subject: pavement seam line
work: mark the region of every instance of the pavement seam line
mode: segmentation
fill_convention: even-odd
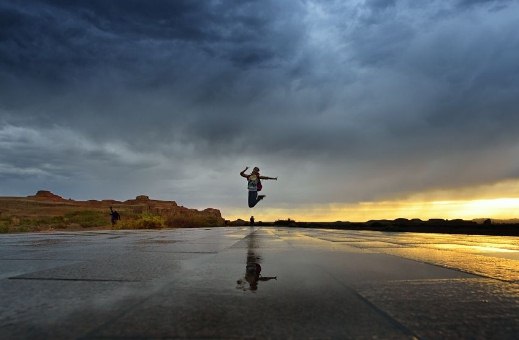
[[[413,339],[420,339],[420,337],[385,311],[381,309],[359,293],[354,289],[343,282],[336,277],[325,268],[320,268],[324,271],[333,279],[340,285],[350,292],[357,296],[357,297],[385,319],[392,325],[404,333],[408,335]]]
[[[143,282],[141,281],[135,280],[113,279],[86,279],[64,278],[48,278],[28,277],[10,277],[7,279],[12,280],[32,280],[53,281],[71,281],[92,282]]]

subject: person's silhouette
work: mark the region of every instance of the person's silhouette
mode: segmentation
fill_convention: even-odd
[[[121,218],[119,213],[111,207],[110,208],[110,213],[112,226],[116,226],[115,225],[120,218]]]
[[[258,191],[261,191],[262,188],[261,179],[268,180],[277,180],[277,177],[273,177],[261,176],[259,172],[260,171],[258,167],[254,167],[254,168],[251,174],[245,174],[245,172],[248,168],[247,166],[240,174],[241,176],[246,178],[248,182],[248,193],[249,191],[248,200],[248,206],[251,208],[255,206],[259,201],[263,199],[267,195],[258,195]]]

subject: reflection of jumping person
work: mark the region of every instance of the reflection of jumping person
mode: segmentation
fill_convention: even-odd
[[[112,227],[113,226],[117,223],[118,220],[120,220],[120,215],[117,211],[112,209],[112,207],[110,207],[110,211]]]
[[[256,230],[249,235],[248,240],[248,248],[247,252],[246,265],[245,276],[237,280],[237,284],[236,288],[242,290],[247,291],[245,290],[255,291],[258,289],[258,285],[259,281],[277,280],[277,276],[262,276],[261,274],[262,268],[260,264],[261,260],[261,255],[257,253],[259,246],[258,241],[256,237]]]
[[[258,289],[258,281],[268,281],[273,279],[277,280],[277,276],[273,277],[265,277],[261,275],[261,265],[256,262],[253,263],[247,263],[246,267],[245,278],[243,279],[237,280],[237,284],[238,284],[237,288],[244,290],[251,289],[249,290],[254,291]],[[246,288],[246,283],[248,283],[250,287]]]
[[[262,190],[261,179],[268,180],[277,180],[277,177],[273,177],[261,176],[259,172],[260,171],[258,167],[254,168],[251,174],[248,175],[244,172],[249,168],[247,167],[239,174],[243,177],[247,178],[248,182],[248,189],[249,193],[248,198],[248,204],[250,208],[254,207],[257,203],[265,197],[265,195],[258,195],[258,191]]]

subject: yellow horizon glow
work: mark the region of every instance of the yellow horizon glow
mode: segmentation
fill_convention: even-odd
[[[452,219],[462,219],[469,220],[479,218],[510,219],[518,216],[519,198],[498,198],[494,199],[454,200],[410,202],[402,201],[360,202],[355,204],[335,204],[306,206],[302,208],[282,208],[254,209],[239,209],[228,211],[223,211],[224,219],[235,220],[239,218],[246,220],[253,214],[256,220],[271,221],[290,218],[297,221],[329,222],[338,221],[362,222],[370,220],[405,218],[409,219],[418,218],[424,220],[433,218]]]
[[[225,219],[232,220],[240,219],[248,220],[251,215],[255,216],[256,221],[271,221],[290,218],[297,221],[328,222],[339,221],[364,222],[370,220],[405,218],[409,219],[418,218],[424,220],[433,218],[450,219],[462,219],[469,220],[479,218],[506,219],[519,218],[519,178],[490,184],[452,189],[439,189],[416,193],[403,197],[393,199],[367,202],[347,203],[317,204],[294,206],[288,204],[275,208],[258,206],[253,209],[246,208],[232,209],[223,209],[222,214]]]

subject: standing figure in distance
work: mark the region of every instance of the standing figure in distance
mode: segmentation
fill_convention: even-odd
[[[251,174],[245,174],[245,171],[249,169],[246,167],[240,174],[241,176],[246,178],[248,182],[248,193],[249,191],[248,200],[248,206],[251,208],[255,206],[259,201],[263,199],[267,195],[258,195],[258,191],[261,191],[262,188],[261,179],[268,180],[277,180],[277,177],[273,177],[261,176],[259,172],[260,171],[258,167],[254,167],[254,168]]]
[[[112,227],[116,224],[119,219],[120,221],[120,215],[115,209],[114,211],[112,207],[110,207],[110,211]]]

